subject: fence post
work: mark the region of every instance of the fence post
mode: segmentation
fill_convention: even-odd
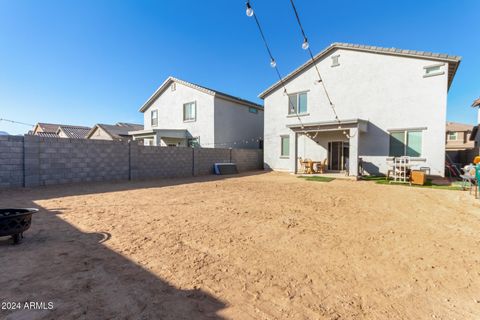
[[[26,158],[25,153],[25,137],[22,137],[22,148],[23,152],[22,156],[23,160],[22,168],[23,174],[23,178],[22,185],[24,189],[26,186],[26,167],[25,162]]]
[[[129,139],[128,144],[128,180],[131,181],[131,142]]]

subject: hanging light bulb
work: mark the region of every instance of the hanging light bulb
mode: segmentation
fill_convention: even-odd
[[[346,135],[347,134],[346,131],[343,131],[343,134]]]
[[[250,5],[249,1],[247,1],[246,4],[246,14],[248,17],[252,17],[254,13],[254,12],[251,6]]]
[[[305,39],[304,37],[304,42],[302,44],[302,48],[303,50],[307,50],[309,48],[309,44],[306,37]]]
[[[271,59],[270,66],[273,68],[277,67],[276,66],[276,61],[273,59]]]

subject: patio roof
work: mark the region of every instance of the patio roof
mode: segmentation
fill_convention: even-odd
[[[157,135],[163,138],[176,138],[183,139],[187,138],[189,132],[185,129],[146,129],[148,130],[129,131],[128,133],[133,136],[138,137],[145,137]]]
[[[307,123],[299,124],[301,123],[289,125],[285,126],[291,129],[296,132],[301,132],[324,131],[333,131],[346,129],[353,128],[358,128],[362,133],[367,131],[369,121],[361,119],[349,119],[345,120],[340,120],[340,124],[336,121],[328,121]]]

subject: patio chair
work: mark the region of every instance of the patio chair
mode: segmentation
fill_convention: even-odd
[[[476,175],[475,166],[473,165],[468,165],[461,169],[465,172],[459,177],[462,178],[462,189],[466,190],[468,184],[468,188],[470,194],[473,186],[476,186],[476,180],[475,173]]]
[[[302,157],[298,157],[300,167],[299,165],[299,172],[306,173],[307,169],[305,164],[306,164],[305,160],[302,159]]]

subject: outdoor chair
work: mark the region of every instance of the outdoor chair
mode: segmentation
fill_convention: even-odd
[[[466,190],[468,184],[468,189],[471,194],[472,188],[474,186],[476,186],[476,180],[475,173],[476,175],[475,166],[473,165],[468,165],[461,169],[465,172],[459,177],[462,178],[462,189]]]
[[[307,173],[306,161],[301,158],[303,157],[299,157],[298,159],[299,161],[300,169],[299,171],[303,173]]]

